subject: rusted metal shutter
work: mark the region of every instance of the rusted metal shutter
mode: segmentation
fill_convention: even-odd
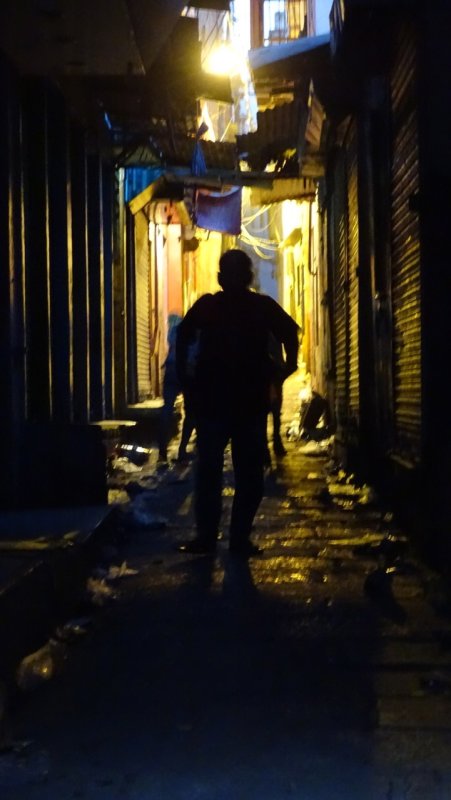
[[[358,325],[359,315],[359,288],[358,271],[359,249],[358,198],[357,171],[357,131],[355,119],[351,123],[346,139],[347,218],[347,248],[348,304],[348,342],[347,365],[348,399],[348,421],[354,430],[358,428],[359,414],[359,329]]]
[[[413,32],[406,28],[401,32],[396,49],[396,56],[391,78],[392,126],[393,124],[391,192],[392,221],[391,242],[392,266],[393,358],[394,384],[395,448],[397,454],[413,462],[418,462],[420,455],[421,415],[421,321],[419,224],[417,214],[411,209],[411,199],[417,194],[419,186],[418,164],[417,97],[416,64],[416,44]]]
[[[150,250],[148,230],[148,220],[144,212],[140,211],[135,214],[135,265],[136,275],[135,279],[136,343],[137,377],[138,403],[151,397],[150,359],[150,288],[149,282],[150,276]]]

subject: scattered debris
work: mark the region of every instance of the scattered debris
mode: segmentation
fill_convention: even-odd
[[[57,628],[55,632],[55,638],[59,641],[69,644],[71,644],[79,640],[86,635],[87,632],[92,623],[92,619],[89,617],[83,617],[70,620]]]
[[[123,561],[121,565],[112,565],[107,569],[99,567],[95,571],[94,577],[108,581],[112,581],[124,577],[138,574],[139,571],[135,569],[129,568],[126,561]]]
[[[318,455],[323,456],[327,451],[333,440],[331,437],[330,437],[317,441],[312,439],[308,441],[300,446],[299,451],[305,455],[314,456]]]
[[[116,451],[117,456],[119,459],[123,458],[138,466],[142,466],[148,462],[152,450],[135,444],[125,444],[123,443],[117,446]]]
[[[116,580],[116,579],[132,575],[137,575],[139,571],[135,569],[128,567],[126,561],[123,561],[121,565],[118,566],[114,565],[110,566],[107,577],[108,580]]]
[[[132,463],[128,458],[122,457],[116,457],[111,460],[110,466],[112,470],[120,471],[127,473],[134,473],[142,471],[142,466]]]
[[[286,431],[286,438],[290,441],[298,441],[300,438],[300,430],[299,425],[297,420],[293,420],[288,427]]]
[[[128,503],[130,499],[129,495],[126,490],[117,488],[110,488],[108,491],[108,505],[120,505]]]
[[[42,647],[25,657],[19,664],[16,674],[16,680],[18,687],[25,691],[31,691],[44,682],[49,680],[59,673],[67,656],[65,645],[55,639],[51,639]]]
[[[107,601],[112,600],[116,598],[116,594],[110,586],[106,582],[105,578],[100,578],[90,577],[88,579],[86,589],[89,596],[94,605],[100,606],[104,605]]]
[[[365,483],[359,485],[354,474],[348,474],[343,470],[339,469],[333,472],[328,468],[328,474],[326,478],[327,484],[327,490],[335,505],[345,510],[354,510],[360,506],[374,505],[378,500],[377,494],[373,488]]]

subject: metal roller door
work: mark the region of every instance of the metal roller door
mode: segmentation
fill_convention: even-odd
[[[332,208],[333,222],[334,270],[334,324],[336,385],[335,390],[337,425],[337,433],[342,435],[347,423],[347,408],[348,404],[347,391],[347,319],[348,315],[347,286],[347,236],[346,213],[345,184],[345,166],[342,151],[335,166],[334,177],[333,210]]]
[[[358,192],[357,177],[357,133],[355,120],[354,119],[348,132],[346,144],[347,200],[347,251],[349,320],[348,325],[347,379],[348,385],[348,416],[354,430],[358,428],[359,416],[359,292],[358,270],[359,250]]]
[[[138,403],[151,397],[150,353],[150,287],[149,283],[150,275],[150,249],[148,229],[149,225],[147,216],[140,210],[134,217],[135,225],[135,262],[136,268],[135,283],[136,343],[137,377]]]
[[[359,338],[358,321],[359,317],[358,262],[359,239],[358,228],[357,159],[357,136],[355,120],[351,120],[347,126],[341,150],[335,167],[334,176],[333,223],[335,260],[334,275],[334,319],[337,425],[339,434],[345,441],[349,441],[351,432],[357,430],[359,417]]]
[[[400,34],[391,79],[391,93],[393,136],[392,140],[391,201],[392,216],[391,249],[393,333],[393,378],[395,437],[395,450],[398,455],[414,463],[420,459],[421,415],[421,319],[420,250],[418,215],[412,210],[411,201],[419,189],[416,77],[416,47],[413,33],[406,29]]]

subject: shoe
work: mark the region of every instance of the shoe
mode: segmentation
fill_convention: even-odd
[[[238,544],[231,544],[229,547],[229,552],[233,555],[235,555],[246,558],[254,556],[263,555],[264,550],[256,545],[249,541],[245,541]]]
[[[195,539],[181,544],[176,548],[180,552],[192,554],[211,554],[215,553],[216,549],[216,542],[205,541],[201,539]]]

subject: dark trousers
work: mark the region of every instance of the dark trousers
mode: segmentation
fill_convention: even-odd
[[[281,414],[283,399],[283,382],[275,379],[271,386],[270,407],[270,412],[272,416],[273,428],[273,442],[277,443],[281,443]]]
[[[255,515],[262,499],[264,487],[264,460],[266,444],[266,414],[262,413],[243,419],[197,419],[197,460],[195,480],[195,498],[194,505],[198,537],[208,542],[216,542],[222,511],[222,495],[224,451],[230,440],[231,446],[235,488],[230,524],[229,544],[240,544],[249,539]]]

